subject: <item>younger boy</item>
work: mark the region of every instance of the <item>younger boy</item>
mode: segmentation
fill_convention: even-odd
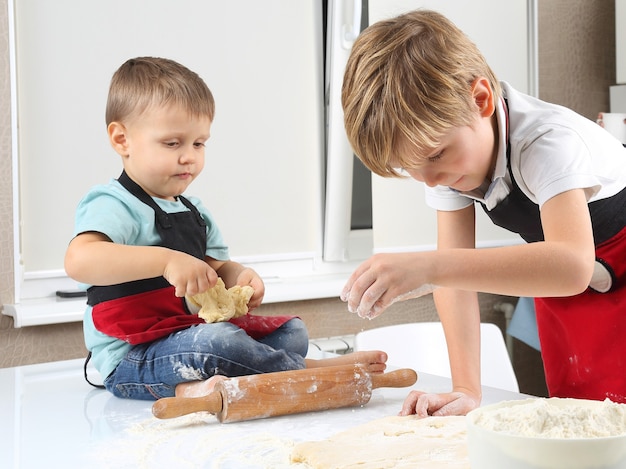
[[[478,292],[536,298],[537,321],[549,395],[626,402],[626,151],[620,143],[598,125],[565,108],[524,95],[496,77],[475,45],[450,20],[433,11],[419,10],[369,26],[355,42],[347,65],[342,92],[346,131],[355,152],[371,171],[386,178],[407,175],[426,184],[426,202],[437,210],[438,247],[437,251],[375,255],[357,268],[341,293],[350,310],[367,317],[377,316],[394,301],[417,295],[428,285],[436,285],[434,300],[447,337],[453,384],[452,393],[428,394],[413,391],[406,399],[402,414],[463,414],[481,404]],[[475,250],[475,204],[479,204],[495,224],[520,234],[527,244]]]
[[[79,204],[76,215],[75,235],[66,252],[65,265],[68,276],[87,285],[88,303],[84,318],[85,340],[94,364],[103,377],[105,388],[120,398],[155,399],[177,395],[205,395],[214,385],[213,375],[235,376],[345,363],[364,363],[372,373],[384,371],[386,356],[383,352],[366,352],[320,360],[305,360],[308,346],[308,335],[303,322],[295,317],[265,317],[248,315],[228,322],[206,323],[187,309],[184,297],[201,293],[214,286],[219,276],[227,287],[248,285],[255,291],[249,301],[249,311],[259,306],[264,296],[264,284],[256,272],[230,260],[219,229],[211,215],[198,199],[181,195],[203,169],[205,149],[214,115],[214,102],[210,90],[197,74],[169,59],[143,57],[129,60],[116,71],[111,82],[106,112],[107,129],[111,145],[121,157],[124,170],[118,180],[91,189]]]

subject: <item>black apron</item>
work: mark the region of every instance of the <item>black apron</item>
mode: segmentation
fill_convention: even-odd
[[[153,341],[196,324],[204,324],[205,320],[189,312],[184,298],[175,297],[175,289],[163,276],[108,286],[95,286],[88,289],[88,304],[92,306],[92,319],[97,330],[105,334],[125,341],[134,345]],[[196,207],[181,195],[179,199],[191,210],[177,213],[165,213],[147,193],[123,172],[119,179],[120,184],[140,200],[154,209],[155,213],[156,229],[161,238],[160,246],[184,252],[200,259],[204,259],[206,250],[206,225]],[[228,321],[241,328],[254,339],[259,339],[271,333],[296,316],[259,316],[248,314]]]
[[[88,299],[87,303],[93,307],[92,316],[96,329],[105,334],[135,344],[149,342],[195,324],[205,323],[203,319],[188,312],[184,299],[175,296],[174,289],[163,276],[139,280],[108,286],[93,286],[87,290]],[[183,196],[179,196],[180,201],[190,210],[176,213],[166,213],[158,205],[144,190],[123,172],[118,180],[121,185],[137,198],[154,210],[156,228],[161,240],[158,246],[180,251],[204,260],[206,247],[206,224],[196,207]]]

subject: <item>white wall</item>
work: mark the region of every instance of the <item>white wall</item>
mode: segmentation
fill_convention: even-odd
[[[265,277],[268,302],[336,296],[355,262],[323,262],[324,116],[321,3],[316,0],[176,0],[54,0],[14,0],[8,4],[14,13],[14,99],[17,103],[18,132],[14,150],[18,185],[14,202],[19,218],[15,265],[15,305],[5,305],[5,313],[15,316],[28,309],[35,323],[78,320],[84,305],[79,301],[69,303],[55,299],[54,290],[75,286],[63,273],[63,254],[72,234],[74,210],[81,196],[94,184],[104,183],[121,172],[119,158],[108,146],[103,112],[110,76],[127,58],[143,55],[165,56],[179,61],[201,74],[216,96],[217,110],[204,173],[190,188],[189,193],[201,197],[217,219],[235,259],[252,265]],[[481,8],[462,0],[421,1],[369,0],[372,19],[413,7],[430,5],[449,15],[473,36],[489,59],[508,57],[504,63],[494,62],[496,72],[522,89],[531,86],[528,67],[529,7],[534,0],[480,0]],[[374,239],[376,251],[423,248],[434,245],[434,212],[424,205],[422,185],[374,180]],[[479,238],[492,242],[509,242],[497,228],[480,229]]]
[[[104,113],[109,81],[115,70],[130,57],[150,55],[168,57],[183,63],[203,77],[215,96],[217,109],[203,174],[190,187],[188,193],[200,197],[218,221],[234,259],[262,264],[263,273],[272,281],[276,263],[285,262],[293,271],[311,273],[314,260],[322,255],[323,105],[322,7],[317,0],[202,0],[94,0],[14,0],[14,72],[18,130],[15,150],[18,187],[14,202],[20,221],[15,269],[16,304],[30,298],[53,297],[56,289],[71,286],[63,271],[64,251],[72,235],[75,206],[89,188],[118,176],[123,167],[107,141]],[[4,310],[13,313],[11,304]]]
[[[615,0],[616,32],[616,84],[626,84],[626,0]]]
[[[73,212],[80,197],[94,184],[107,182],[121,172],[120,160],[107,144],[104,111],[109,79],[117,67],[128,58],[143,55],[165,56],[180,61],[203,77],[215,95],[217,111],[208,147],[206,169],[188,191],[201,197],[216,216],[234,255],[316,252],[319,238],[322,125],[321,42],[321,9],[315,1],[267,0],[263,1],[125,0],[90,1],[70,0],[29,0],[16,2],[16,21],[20,182],[23,260],[25,272],[60,268],[65,247],[72,234]]]

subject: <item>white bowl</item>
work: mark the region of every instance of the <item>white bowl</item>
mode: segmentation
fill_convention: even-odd
[[[517,401],[507,401],[482,407],[469,412],[467,416],[467,429],[469,458],[471,469],[626,469],[626,404],[578,399],[534,398]],[[609,436],[602,436],[602,428],[609,431]]]

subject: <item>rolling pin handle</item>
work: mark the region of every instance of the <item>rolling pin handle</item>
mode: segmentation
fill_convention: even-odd
[[[178,397],[170,397],[157,400],[152,407],[152,412],[154,416],[160,419],[167,419],[203,411],[216,414],[222,411],[223,403],[222,394],[218,391],[214,391],[206,396],[192,398]]]
[[[382,387],[392,387],[399,388],[411,386],[417,382],[417,374],[413,369],[405,368],[392,371],[388,373],[371,373],[372,388],[374,389]]]

